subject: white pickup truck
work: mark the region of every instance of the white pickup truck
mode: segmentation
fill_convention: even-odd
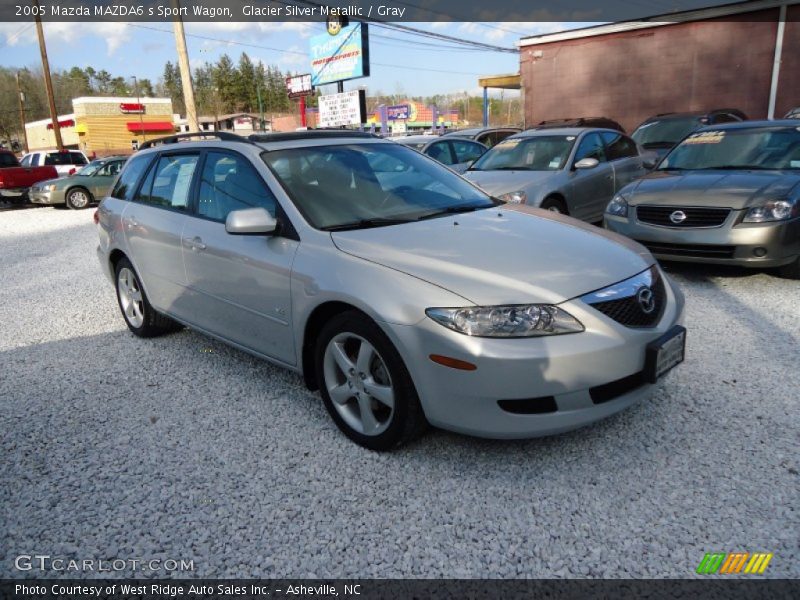
[[[19,163],[24,167],[47,166],[53,166],[55,167],[59,177],[70,175],[86,165],[89,161],[85,154],[81,151],[75,150],[48,150],[44,151],[36,151],[25,154]]]

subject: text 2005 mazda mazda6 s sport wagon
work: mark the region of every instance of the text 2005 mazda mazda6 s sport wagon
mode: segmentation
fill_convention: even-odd
[[[681,326],[684,298],[642,245],[558,214],[524,206],[502,204],[435,161],[401,145],[354,132],[322,131],[236,138],[228,134],[214,140],[190,141],[168,138],[133,155],[98,210],[100,262],[116,287],[120,309],[131,332],[147,338],[186,325],[302,374],[310,389],[318,389],[332,418],[347,437],[371,449],[388,449],[412,438],[428,424],[481,437],[520,438],[563,432],[604,418],[644,398],[659,378],[684,359],[685,329]]]

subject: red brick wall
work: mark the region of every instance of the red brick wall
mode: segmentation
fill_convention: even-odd
[[[740,108],[752,118],[766,118],[777,28],[778,8],[707,21],[684,23],[526,47],[521,47],[521,71],[525,93],[525,114],[528,125],[547,119],[584,116],[606,116],[618,120],[629,132],[646,118],[658,113],[700,110],[722,107]],[[800,103],[800,22],[791,22],[791,14],[786,27],[781,77],[776,114],[784,114],[789,106]],[[800,6],[792,6],[795,21],[800,20]],[[535,50],[544,53],[540,59],[532,57]]]

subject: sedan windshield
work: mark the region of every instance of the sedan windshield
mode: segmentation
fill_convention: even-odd
[[[77,171],[76,175],[86,176],[90,176],[95,174],[100,167],[105,163],[99,160],[97,161],[93,161],[79,170]]]
[[[409,148],[393,143],[356,143],[337,145],[307,147],[263,152],[262,158],[311,225],[322,230],[354,229],[389,225],[496,206],[496,202],[450,170]]]
[[[696,117],[688,117],[684,118],[674,118],[661,120],[643,124],[632,133],[631,137],[644,148],[652,148],[660,146],[672,146],[676,144],[686,136],[700,126],[700,120]]]
[[[672,151],[661,163],[658,170],[678,169],[683,170],[716,169],[800,169],[800,130],[796,128],[748,128],[746,129],[726,129],[702,131],[691,135]]]
[[[563,169],[577,136],[554,136],[512,137],[496,145],[484,154],[469,170],[475,171],[508,170],[553,171]]]

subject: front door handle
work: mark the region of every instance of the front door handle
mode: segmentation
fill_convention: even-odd
[[[124,220],[124,221],[128,229],[130,229],[137,228],[139,225],[138,221],[134,218],[133,217],[129,217]]]
[[[203,242],[201,238],[197,236],[189,239],[184,240],[188,247],[195,251],[200,251],[205,250],[207,246]]]

